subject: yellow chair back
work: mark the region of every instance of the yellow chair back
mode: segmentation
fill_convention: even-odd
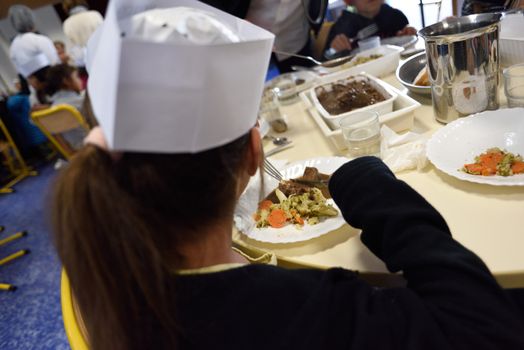
[[[70,105],[62,104],[42,110],[32,112],[31,117],[33,121],[47,137],[49,140],[66,159],[69,160],[75,152],[75,151],[59,134],[78,128],[82,128],[88,131],[89,127],[84,118],[76,108]]]
[[[89,349],[87,341],[87,333],[77,305],[74,299],[66,272],[63,268],[61,276],[61,298],[62,312],[65,330],[72,350],[85,350]]]
[[[324,48],[326,44],[327,39],[332,26],[333,26],[334,22],[324,22],[321,27],[316,37],[313,38],[313,55],[316,59],[321,60],[323,59],[323,54]]]

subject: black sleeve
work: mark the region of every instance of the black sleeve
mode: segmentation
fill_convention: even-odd
[[[410,23],[402,11],[393,8],[388,5],[383,5],[379,14],[375,17],[375,21],[376,21],[379,28],[379,31],[382,37],[388,37],[395,36],[398,31],[404,28]]]
[[[483,262],[475,255],[453,239],[443,218],[427,201],[405,183],[395,178],[393,174],[377,157],[362,157],[345,164],[332,175],[329,186],[330,192],[348,223],[362,230],[361,238],[364,244],[387,265],[388,269],[393,272],[402,271],[408,283],[408,288],[420,297],[426,308],[450,343],[458,349],[470,348],[481,349],[524,349],[524,325],[514,310],[514,305],[498,285]]]
[[[249,8],[251,0],[199,0],[205,3],[216,8],[240,18],[245,18]]]
[[[356,14],[351,13],[347,11],[343,11],[341,15],[333,25],[329,33],[324,50],[325,51],[331,47],[331,43],[335,36],[339,34],[345,34],[349,38],[355,37],[359,30],[372,23],[372,20],[363,17]]]

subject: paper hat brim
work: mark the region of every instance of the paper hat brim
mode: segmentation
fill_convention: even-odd
[[[180,153],[194,153],[221,146],[247,133],[255,124],[274,38],[272,34],[254,25],[194,0],[135,1],[115,0],[110,3],[102,28],[88,45],[89,91],[94,112],[106,136],[110,149],[121,151]],[[152,8],[166,8],[184,6],[198,8],[210,12],[236,30],[242,39],[240,43],[220,44],[204,46],[163,43],[127,38],[122,33],[119,20]]]
[[[26,78],[41,69],[47,66],[51,66],[51,62],[47,56],[43,53],[39,53],[39,54],[35,56],[28,61],[20,65],[19,69],[19,73],[23,75]]]

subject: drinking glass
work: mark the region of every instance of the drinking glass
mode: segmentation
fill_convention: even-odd
[[[285,132],[288,128],[287,117],[281,113],[280,109],[280,105],[278,101],[278,97],[274,90],[269,89],[264,92],[262,97],[258,116],[266,120],[270,125],[274,132]]]
[[[367,155],[380,156],[380,145],[381,141],[379,117],[378,112],[368,111],[356,111],[345,117],[340,120],[340,127],[348,148],[349,155],[354,158]]]
[[[508,102],[508,106],[511,108],[516,107],[524,107],[524,64],[517,64],[507,68],[503,70],[505,94],[507,98]]]

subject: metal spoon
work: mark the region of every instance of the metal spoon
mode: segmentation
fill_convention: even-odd
[[[321,62],[317,60],[310,56],[306,56],[302,55],[279,51],[274,50],[273,52],[284,55],[292,56],[301,58],[309,60],[322,67],[328,68],[332,68],[350,61],[351,60],[355,57],[355,55],[351,55],[337,58],[323,62]]]
[[[356,56],[354,55],[351,55],[347,56],[341,57],[326,61],[321,64],[322,67],[328,68],[332,68],[343,64],[350,61],[351,60]]]
[[[278,145],[282,145],[286,144],[291,143],[291,139],[290,141],[287,137],[277,137],[270,135],[265,135],[268,137],[271,139],[272,139],[273,144]]]
[[[279,54],[283,55],[296,57],[309,60],[314,63],[318,65],[320,65],[323,63],[319,61],[310,56],[306,56],[298,54],[286,52],[281,51],[273,50],[273,52]]]

